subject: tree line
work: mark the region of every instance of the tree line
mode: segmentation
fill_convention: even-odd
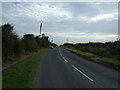
[[[120,47],[120,40],[116,41],[110,42],[101,43],[103,42],[96,42],[82,43],[78,43],[74,44],[70,43],[65,43],[63,46],[65,47],[72,48],[85,52],[89,52],[102,57],[115,58],[119,60],[120,60],[120,53],[119,55]]]
[[[33,52],[38,52],[36,51],[40,50],[40,48],[48,47],[50,45],[55,45],[53,46],[57,45],[52,43],[47,39],[49,38],[41,38],[38,36],[34,36],[34,34],[25,34],[22,38],[18,38],[20,37],[15,33],[14,28],[14,26],[10,24],[5,24],[1,26],[0,27],[1,31],[2,29],[2,58],[3,62],[14,61],[14,57],[21,57],[22,55],[26,55]]]

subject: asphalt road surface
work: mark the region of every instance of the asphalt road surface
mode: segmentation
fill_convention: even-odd
[[[36,77],[35,84],[35,88],[118,88],[118,72],[112,69],[110,69],[106,67],[99,64],[94,63],[84,59],[84,58],[78,56],[60,47],[56,47],[45,55],[42,60],[38,69],[38,71]]]

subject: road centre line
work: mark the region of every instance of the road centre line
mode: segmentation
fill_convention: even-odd
[[[72,66],[72,67],[84,76],[91,81],[93,81],[93,79],[92,79],[85,74],[73,65]]]
[[[58,50],[60,54],[66,63],[67,62],[68,62],[62,55],[60,52],[60,50]]]
[[[59,50],[59,52],[62,57],[62,54],[60,52]]]
[[[61,57],[62,55],[62,53],[61,55],[60,50],[58,50],[60,54]]]
[[[61,52],[60,55],[62,56]]]
[[[91,81],[93,81],[93,79],[92,79],[85,74],[73,65],[72,66],[72,67],[84,76]],[[68,62],[62,55],[60,52],[60,49],[59,51],[60,55],[61,55],[65,62]]]
[[[63,56],[62,58],[67,62],[68,62]]]

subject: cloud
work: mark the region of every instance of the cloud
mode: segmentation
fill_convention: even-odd
[[[97,22],[102,20],[105,21],[109,21],[118,20],[118,12],[113,12],[115,13],[109,13],[103,14],[99,14],[93,17],[82,16],[78,16],[79,20],[78,18],[79,21],[92,22]]]
[[[117,39],[118,37],[118,35],[116,34],[111,34],[97,33],[88,33],[80,32],[82,33],[78,32],[80,33],[76,32],[63,32],[65,33],[59,32],[46,32],[47,34],[59,37],[68,38],[76,38],[77,39],[84,38],[89,39],[87,38],[98,39],[106,39],[107,40],[109,38]]]
[[[22,36],[23,35],[26,33],[32,33],[36,35],[39,35],[39,25],[41,22],[43,23],[42,32],[51,37],[53,37],[57,40],[56,41],[60,43],[60,42],[64,41],[64,38],[71,38],[71,40],[78,42],[79,42],[80,39],[86,41],[85,39],[90,40],[103,40],[101,39],[107,40],[111,40],[116,38],[117,32],[117,21],[118,19],[117,14],[118,16],[117,9],[117,3],[91,3],[87,2],[87,3],[82,2],[78,3],[74,2],[68,3],[70,2],[56,3],[50,2],[46,3],[40,2],[37,3],[33,2],[14,2],[8,3],[10,2],[5,2],[3,3],[2,4],[2,19],[3,19],[2,23],[9,23],[13,24],[15,28],[15,32],[20,35]]]
[[[12,11],[10,8],[10,11],[7,11],[12,13],[11,15],[12,17],[16,17],[16,18],[18,17],[27,18],[39,21],[41,20],[46,22],[56,20],[60,21],[62,20],[71,19],[71,17],[70,13],[62,8],[55,7],[51,7],[49,4],[43,3],[28,3],[30,4],[26,3],[17,3],[13,4],[13,6],[10,6],[8,3],[7,6],[8,4],[11,9],[12,7]],[[5,7],[6,7],[6,3],[5,5],[2,6]]]
[[[97,17],[90,18],[90,21],[95,22],[101,20],[111,21],[112,20],[117,20],[119,18],[117,17],[118,13],[116,12],[114,13],[102,14],[95,16]]]
[[[55,3],[14,3],[11,5],[8,3],[3,3],[3,9],[7,10],[3,12],[4,15],[8,13],[11,13],[9,18],[13,18],[12,17],[16,18],[16,19],[20,17],[22,18],[26,18],[38,21],[49,22],[60,22],[66,20],[73,21],[77,20],[79,21],[92,22],[96,22],[102,20],[110,21],[111,20],[116,20],[117,18],[117,14],[119,13],[115,12],[107,13],[102,13],[102,14],[98,12],[99,10],[99,8],[97,12],[97,9],[92,8],[92,6],[96,6],[96,5],[98,6],[102,4],[100,3],[95,3],[94,5],[90,3],[91,4],[86,3],[82,3],[78,4],[74,3],[62,3],[55,5]],[[70,7],[69,8],[65,7],[65,5]],[[86,9],[85,6],[88,6]],[[100,9],[101,11],[103,10],[101,9]],[[8,8],[5,7],[7,6]],[[112,9],[111,11],[113,11]]]

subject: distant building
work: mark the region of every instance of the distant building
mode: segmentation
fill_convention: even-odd
[[[47,36],[45,36],[44,32],[42,35],[42,39],[45,40],[49,41],[48,40],[49,37]]]
[[[42,46],[44,47],[48,47],[49,43],[48,38],[50,37],[46,36],[45,35],[43,32],[41,40],[42,42]]]
[[[48,36],[47,36],[43,37],[41,38],[48,41],[49,36],[48,38]]]
[[[42,35],[42,38],[46,37],[45,36],[44,32]]]

